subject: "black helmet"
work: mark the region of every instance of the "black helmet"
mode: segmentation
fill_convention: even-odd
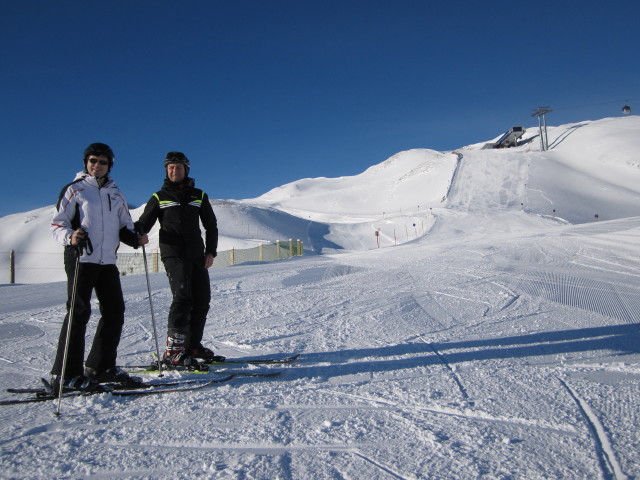
[[[104,156],[108,158],[109,164],[109,172],[113,165],[115,158],[114,154],[111,148],[107,145],[103,143],[92,143],[85,149],[84,154],[84,164],[86,169],[87,160],[89,156]]]
[[[164,162],[165,171],[168,164],[178,163],[182,163],[185,167],[185,172],[187,177],[189,175],[190,165],[189,159],[181,152],[176,152],[172,151],[167,153]]]

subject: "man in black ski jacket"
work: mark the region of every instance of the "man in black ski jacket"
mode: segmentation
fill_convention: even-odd
[[[216,218],[206,193],[195,187],[195,181],[189,177],[190,162],[182,152],[168,152],[164,162],[166,178],[160,191],[153,194],[135,225],[138,232],[148,233],[158,219],[160,223],[159,242],[161,257],[166,270],[173,298],[168,317],[167,342],[162,362],[172,366],[197,364],[199,358],[209,361],[223,358],[215,356],[213,351],[201,344],[211,297],[210,282],[208,271],[217,255],[218,231]],[[200,227],[200,220],[206,232],[204,243]]]

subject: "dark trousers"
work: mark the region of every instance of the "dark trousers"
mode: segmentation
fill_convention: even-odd
[[[115,367],[118,347],[124,321],[125,308],[118,269],[115,265],[102,265],[87,263],[79,263],[76,294],[67,359],[65,379],[84,374],[83,362],[84,358],[86,329],[91,313],[91,296],[94,289],[99,302],[101,317],[98,322],[91,349],[85,365],[99,372]],[[59,339],[57,352],[51,374],[61,375],[69,320],[76,260],[74,249],[65,249],[65,268],[68,280],[67,314],[64,320]]]
[[[168,317],[168,335],[171,336],[176,333],[187,335],[187,347],[194,348],[202,341],[207,314],[209,310],[211,297],[210,281],[208,271],[204,266],[204,257],[189,259],[174,257],[168,257],[162,259],[168,278],[173,298]]]

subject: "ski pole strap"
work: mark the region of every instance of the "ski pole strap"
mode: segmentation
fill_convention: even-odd
[[[85,251],[87,255],[91,255],[92,254],[94,249],[93,248],[91,241],[88,235],[88,233],[84,238],[80,239],[76,245],[74,246],[76,250],[78,256],[82,255],[83,250]]]
[[[92,254],[94,249],[93,248],[91,241],[88,235],[87,233],[86,239],[85,250],[88,256]]]

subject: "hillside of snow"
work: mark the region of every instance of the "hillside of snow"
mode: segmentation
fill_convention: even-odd
[[[422,150],[404,151],[354,177],[306,179],[274,189],[257,199],[213,201],[224,238],[250,243],[271,235],[300,236],[309,250],[305,257],[210,270],[212,297],[204,343],[225,356],[237,357],[300,353],[300,358],[273,378],[240,377],[195,391],[124,399],[108,394],[62,399],[62,416],[55,419],[53,402],[0,406],[1,477],[9,479],[68,478],[381,479],[631,479],[640,477],[640,322],[640,118],[628,116],[549,128],[550,151],[540,152],[536,128],[526,132],[530,142],[510,150],[482,150],[480,144],[445,153]],[[0,401],[15,398],[6,388],[38,385],[48,375],[65,310],[66,282],[39,283],[0,286],[0,337],[7,346],[0,355]],[[172,298],[165,274],[150,274],[151,300],[143,275],[122,278],[127,313],[117,360],[122,367],[150,363],[155,348],[149,301],[153,304],[161,345]],[[48,239],[49,207],[0,219],[2,249],[23,245],[37,253]],[[199,380],[220,375],[170,372],[163,379]],[[235,365],[244,372],[281,367]],[[91,338],[98,313],[97,301],[88,332]],[[149,384],[160,381],[154,373],[141,374]]]
[[[550,151],[539,151],[538,128],[529,128],[524,138],[531,141],[517,148],[498,150],[481,150],[483,143],[444,153],[423,149],[401,152],[355,176],[305,179],[275,188],[256,199],[236,200],[212,200],[220,230],[219,251],[256,247],[260,242],[293,239],[302,240],[308,253],[325,253],[367,250],[385,246],[401,244],[427,233],[435,220],[434,212],[519,208],[527,212],[575,223],[639,216],[638,202],[640,195],[640,161],[637,154],[640,116],[599,120],[548,128]],[[0,218],[0,272],[8,280],[9,251],[16,251],[17,283],[34,283],[65,280],[60,254],[63,249],[53,241],[49,232],[49,224],[54,206]],[[158,224],[150,233],[149,251],[158,248]],[[130,212],[135,221],[142,212],[144,205]],[[454,178],[463,165],[467,178]],[[451,187],[456,189],[455,202],[448,200]],[[131,252],[132,248],[122,245],[121,252]]]
[[[245,202],[257,205],[264,205],[317,221],[329,223],[353,223],[379,219],[382,214],[397,214],[404,208],[414,212],[421,203],[423,207],[438,206],[447,193],[456,164],[457,156],[428,150],[412,150],[396,154],[382,163],[371,167],[359,175],[349,177],[304,179],[276,188],[257,198]]]

